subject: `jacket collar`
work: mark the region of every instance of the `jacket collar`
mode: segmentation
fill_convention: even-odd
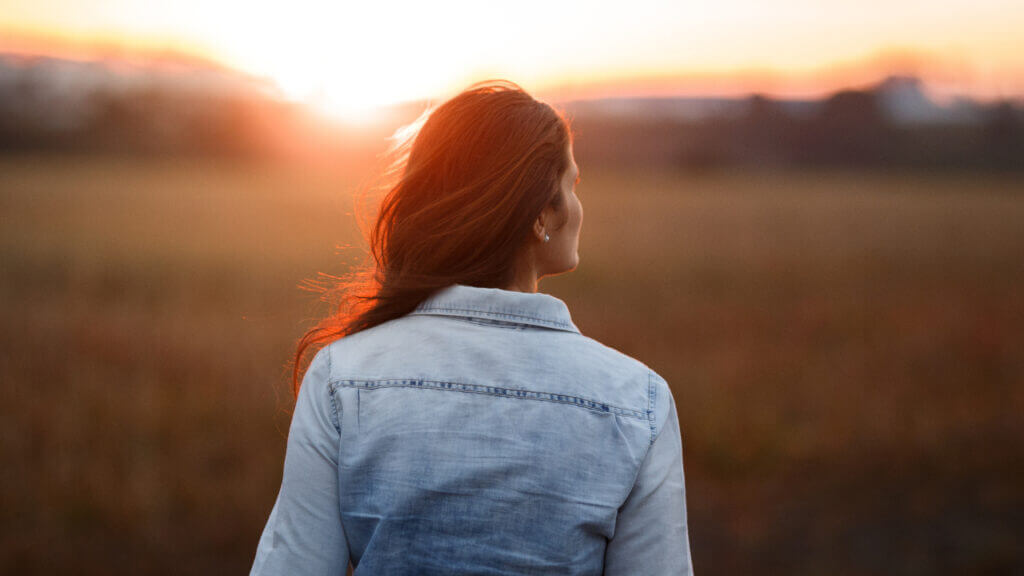
[[[562,300],[545,293],[530,293],[493,288],[487,288],[458,284],[454,284],[436,291],[419,304],[411,314],[426,315],[468,316],[581,333],[572,321],[567,306]]]

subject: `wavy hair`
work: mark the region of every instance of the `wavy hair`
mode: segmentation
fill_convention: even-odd
[[[455,283],[480,287],[507,288],[514,281],[516,261],[530,240],[533,222],[548,204],[561,209],[560,179],[568,166],[567,150],[574,136],[567,116],[550,105],[533,98],[518,85],[506,80],[490,80],[476,83],[421,117],[407,128],[392,151],[394,159],[388,172],[397,179],[384,196],[368,239],[372,262],[323,288],[335,310],[302,335],[295,352],[292,374],[293,392],[298,395],[305,359],[315,350],[338,339],[400,317],[412,311],[434,291]]]

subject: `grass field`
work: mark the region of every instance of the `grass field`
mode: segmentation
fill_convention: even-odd
[[[683,433],[693,556],[699,574],[833,574],[1018,573],[1024,568],[1019,538],[1024,516],[1024,185],[1019,176],[725,171],[700,175],[611,171],[583,164],[581,266],[571,274],[542,281],[541,288],[565,300],[582,332],[642,360],[667,378],[676,396]],[[17,157],[0,159],[0,458],[0,573],[177,574],[245,573],[278,486],[291,401],[286,371],[294,341],[325,308],[298,285],[320,271],[338,275],[359,258],[362,241],[352,215],[352,193],[365,175],[313,165],[167,159]]]

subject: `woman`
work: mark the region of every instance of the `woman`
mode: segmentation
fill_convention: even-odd
[[[370,238],[375,265],[359,286],[344,286],[350,302],[307,334],[299,344],[296,367],[310,346],[322,345],[302,377],[289,434],[281,487],[258,546],[252,574],[342,574],[351,562],[355,574],[691,574],[680,435],[673,394],[663,378],[638,361],[580,334],[562,300],[536,291],[539,278],[574,270],[583,210],[574,189],[579,179],[569,124],[561,114],[508,81],[477,83],[429,113],[400,162],[399,179],[384,199]]]

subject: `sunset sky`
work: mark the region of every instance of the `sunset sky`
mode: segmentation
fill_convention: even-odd
[[[816,96],[839,87],[869,84],[890,73],[916,74],[924,79],[937,99],[963,94],[985,99],[1024,96],[1024,50],[1019,38],[1024,28],[1024,7],[1019,0],[718,0],[711,2],[637,0],[615,3],[520,0],[513,2],[352,2],[295,0],[287,2],[184,0],[161,2],[141,0],[0,0],[0,52],[43,53],[83,59],[133,54],[192,56],[272,80],[285,94],[344,114],[403,100],[441,97],[486,77],[507,77],[538,93],[561,97],[653,94],[731,95],[756,91],[782,96]]]

